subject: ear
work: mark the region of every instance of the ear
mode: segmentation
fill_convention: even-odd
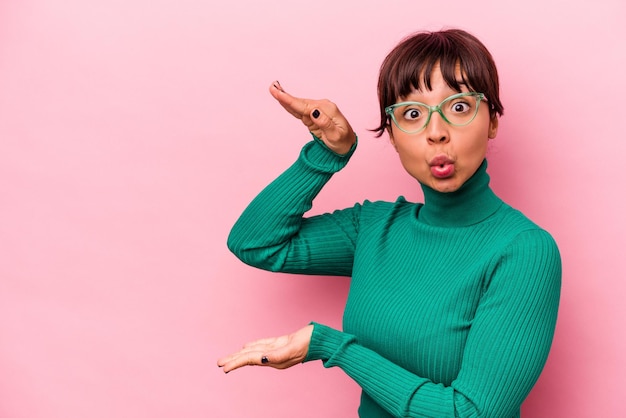
[[[490,120],[489,128],[488,133],[488,137],[489,139],[493,139],[496,137],[498,129],[499,121],[497,115],[494,115]]]

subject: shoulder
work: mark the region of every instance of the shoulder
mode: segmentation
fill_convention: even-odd
[[[511,241],[519,241],[527,243],[535,241],[546,241],[550,242],[556,247],[556,243],[551,234],[532,220],[519,210],[514,208],[504,202],[494,218],[493,222],[499,225],[503,229],[507,231]]]
[[[505,204],[502,210],[500,224],[498,228],[502,237],[501,244],[494,259],[495,265],[504,265],[514,266],[515,270],[533,271],[535,275],[540,271],[551,276],[560,277],[561,271],[561,258],[557,242],[549,232],[531,220],[520,211]]]
[[[561,265],[561,258],[557,242],[549,232],[534,222],[520,211],[505,203],[485,226],[493,238],[492,245],[492,269],[505,264],[523,270],[530,268],[541,269],[546,268],[560,273]]]

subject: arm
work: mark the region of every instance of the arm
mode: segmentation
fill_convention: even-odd
[[[286,93],[276,81],[270,88],[270,94],[291,114],[302,121],[313,135],[314,140],[305,145],[297,161],[285,172],[267,187],[254,199],[235,224],[228,238],[228,248],[245,263],[267,270],[314,274],[335,274],[350,275],[354,243],[355,225],[352,216],[359,209],[305,219],[303,215],[311,208],[313,200],[332,175],[346,165],[356,146],[356,136],[349,124],[335,105],[327,100],[312,100],[296,98]]]
[[[448,387],[409,372],[360,344],[356,337],[315,323],[306,361],[321,359],[326,367],[339,366],[361,386],[366,393],[393,416],[402,417],[507,417],[515,415],[543,369],[552,342],[560,294],[561,266],[558,250],[551,237],[543,231],[531,231],[520,235],[506,250],[494,265],[487,288],[475,315],[465,348],[461,369],[456,380]]]
[[[267,270],[296,273],[349,275],[351,271],[359,207],[304,219],[303,215],[312,207],[312,201],[333,174],[345,166],[354,150],[345,155],[339,155],[330,150],[321,140],[316,138],[304,147],[297,161],[286,171],[263,190],[248,206],[233,227],[228,238],[228,248],[239,258],[247,264]]]

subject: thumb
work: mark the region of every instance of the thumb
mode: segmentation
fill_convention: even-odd
[[[279,369],[285,369],[303,362],[306,356],[306,352],[298,348],[289,345],[287,346],[281,347],[266,353],[262,356],[262,361],[263,365],[270,366]]]
[[[332,142],[340,140],[341,132],[333,119],[322,110],[315,108],[310,113],[310,117],[312,125],[310,130],[319,138],[325,140]]]

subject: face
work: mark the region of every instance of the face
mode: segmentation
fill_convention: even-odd
[[[390,130],[391,141],[399,155],[401,162],[408,173],[421,183],[441,192],[452,192],[458,190],[476,171],[486,156],[488,141],[496,136],[498,124],[497,117],[490,118],[488,101],[479,106],[478,114],[470,124],[463,126],[453,126],[447,123],[438,112],[433,112],[430,122],[422,131],[415,134],[408,134],[402,131],[392,122]],[[452,89],[446,84],[438,67],[433,69],[431,80],[432,90],[414,91],[407,97],[400,98],[396,101],[415,101],[435,106],[448,97],[459,92]],[[462,85],[462,92],[469,91],[466,85]],[[460,70],[456,80],[461,81]]]

